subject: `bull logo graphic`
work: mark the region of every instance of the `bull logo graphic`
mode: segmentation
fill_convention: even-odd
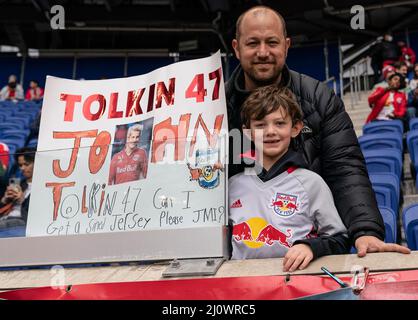
[[[195,168],[191,167],[190,163],[187,163],[188,168],[190,173],[190,181],[197,180],[200,187],[207,189],[211,189],[215,188],[219,185],[220,179],[220,172],[223,172],[223,166],[219,160],[219,154],[218,150],[213,150],[209,148],[206,150],[196,150],[196,163]]]
[[[280,216],[287,217],[288,217],[294,214],[298,209],[297,201],[298,197],[297,196],[280,193],[276,193],[276,197],[272,199],[272,202],[271,207],[273,207],[274,212]]]

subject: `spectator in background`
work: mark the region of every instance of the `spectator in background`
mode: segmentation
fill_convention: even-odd
[[[394,68],[395,66],[395,71],[403,76],[403,77],[405,81],[405,86],[402,90],[405,94],[407,98],[408,95],[410,90],[409,85],[409,79],[407,78],[408,74],[408,68],[406,63],[401,61],[398,61],[393,64]]]
[[[0,141],[0,194],[3,194],[5,190],[7,185],[7,181],[9,166],[9,157],[10,151],[8,145]]]
[[[407,111],[408,115],[408,119],[414,118],[417,116],[418,104],[418,87],[414,88],[416,89],[410,91],[408,97]]]
[[[390,120],[398,118],[403,119],[404,115],[405,117],[407,103],[405,94],[401,90],[405,85],[404,79],[402,75],[397,73],[391,75],[388,79],[388,87],[386,88],[379,87],[368,97],[368,101],[370,106],[372,110],[367,119],[366,122],[367,123],[371,121],[382,120]]]
[[[19,100],[23,100],[24,98],[24,92],[22,87],[18,82],[17,84],[17,79],[15,75],[10,75],[9,77],[8,84],[1,89],[0,94],[0,101],[9,100],[16,102]]]
[[[35,149],[33,148],[24,147],[16,151],[15,159],[25,179],[18,184],[9,184],[0,202],[0,230],[8,229],[8,228],[26,225],[29,206],[35,155]]]
[[[397,43],[400,49],[401,53],[399,60],[399,61],[404,62],[407,66],[408,71],[411,71],[416,61],[416,55],[414,51],[411,47],[408,47],[404,41],[398,41],[398,43]]]
[[[414,65],[413,74],[413,76],[409,83],[409,86],[411,91],[415,90],[418,86],[418,63]]]
[[[36,80],[31,80],[29,86],[28,90],[26,92],[25,99],[31,101],[38,101],[42,99],[43,98],[44,90],[41,88]]]
[[[372,91],[376,90],[378,86],[379,87],[386,88],[388,85],[387,79],[393,74],[396,72],[394,67],[390,65],[387,65],[382,69],[383,81],[380,82],[374,85]]]
[[[382,70],[384,66],[390,65],[394,63],[399,60],[400,50],[397,45],[393,41],[393,36],[388,32],[384,34],[382,41],[378,41],[376,44],[371,47],[369,54],[372,60],[372,67],[375,74],[374,78],[376,83],[378,81],[380,73],[379,70]]]

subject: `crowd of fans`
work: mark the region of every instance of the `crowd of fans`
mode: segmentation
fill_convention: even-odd
[[[30,81],[28,89],[24,92],[22,85],[18,83],[16,75],[9,75],[8,82],[0,91],[0,119],[2,123],[0,130],[0,235],[8,230],[25,227],[27,219],[35,154],[40,121],[40,112],[44,91],[35,80]],[[13,126],[15,117],[26,120],[24,125],[19,129],[21,141],[17,144],[17,140],[10,138],[16,130]]]
[[[39,87],[39,83],[35,80],[31,80],[28,88],[25,94],[22,85],[17,82],[17,77],[13,74],[9,76],[8,83],[1,89],[0,94],[0,101],[4,101],[8,100],[10,101],[17,102],[21,100],[34,101],[40,101],[43,97],[43,92],[44,94],[43,88]]]
[[[405,128],[408,129],[408,124],[410,119],[417,117],[418,99],[418,65],[416,62],[416,55],[413,49],[407,46],[404,41],[399,41],[395,44],[391,35],[387,32],[381,41],[376,43],[370,50],[371,64],[374,71],[374,78],[375,84],[368,99],[369,105],[372,109],[365,123],[372,121],[382,121],[396,119],[401,119],[404,123]]]

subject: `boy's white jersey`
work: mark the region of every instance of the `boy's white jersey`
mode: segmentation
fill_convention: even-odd
[[[292,167],[268,181],[264,182],[255,174],[248,175],[241,173],[234,176],[229,180],[229,215],[230,223],[233,227],[232,238],[232,259],[270,258],[277,257],[283,257],[295,241],[319,236],[328,236],[347,232],[336,209],[331,191],[323,179],[317,174],[309,170]]]

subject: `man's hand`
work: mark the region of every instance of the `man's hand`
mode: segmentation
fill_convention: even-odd
[[[305,268],[310,262],[313,258],[313,253],[309,245],[303,244],[298,244],[291,247],[288,251],[284,258],[283,263],[283,270],[284,272],[288,271],[292,272],[299,268],[301,270]]]
[[[373,236],[360,236],[355,242],[355,248],[356,246],[358,257],[362,257],[366,256],[366,253],[379,252],[396,252],[408,254],[412,251],[408,248],[397,244],[391,243],[386,243],[377,238]]]

